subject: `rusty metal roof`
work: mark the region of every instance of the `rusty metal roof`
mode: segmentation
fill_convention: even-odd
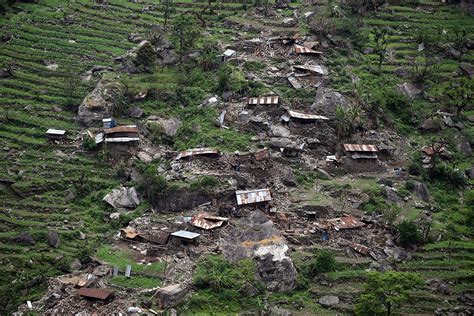
[[[274,96],[265,96],[255,97],[249,98],[248,103],[250,105],[278,105],[279,101],[279,96],[278,96],[272,95]]]
[[[323,54],[322,52],[313,50],[313,49],[303,46],[295,44],[294,46],[294,50],[296,54]]]
[[[375,145],[355,144],[343,144],[345,151],[352,152],[377,152],[379,151],[377,146]]]
[[[137,127],[135,126],[119,126],[112,128],[104,129],[104,133],[107,135],[115,133],[139,133],[139,131]]]
[[[310,114],[303,113],[290,110],[288,110],[288,113],[291,118],[303,119],[310,120],[329,120],[329,118],[320,115]]]
[[[215,149],[207,148],[194,148],[196,149],[191,149],[183,151],[182,150],[176,158],[176,160],[178,160],[187,157],[199,155],[219,155],[219,151]]]
[[[143,238],[148,241],[152,242],[156,244],[163,245],[167,244],[170,234],[169,232],[163,231],[159,231],[155,232],[143,235]]]
[[[209,213],[202,212],[192,217],[190,223],[194,226],[208,230],[215,228],[220,227],[226,222],[230,219],[226,217],[221,217],[208,214]]]
[[[84,288],[82,288],[77,291],[77,294],[84,297],[98,299],[102,300],[106,300],[107,299],[113,295],[113,292],[108,290],[100,289]]]
[[[248,190],[240,191],[236,191],[237,205],[242,205],[258,203],[263,202],[267,202],[272,200],[271,192],[268,188],[266,189]]]
[[[339,218],[329,219],[328,221],[336,230],[345,229],[349,229],[361,227],[366,225],[357,219],[351,216],[344,216]]]
[[[363,245],[355,243],[351,243],[350,246],[351,248],[360,253],[366,255],[370,250],[369,248]]]
[[[137,238],[135,237],[140,236],[140,234],[136,232],[133,228],[128,228],[128,227],[124,229],[121,229],[121,233],[127,238],[132,239]]]

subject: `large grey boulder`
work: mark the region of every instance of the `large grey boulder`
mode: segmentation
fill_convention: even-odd
[[[441,129],[439,122],[431,118],[427,118],[420,126],[420,129],[424,131],[431,132],[437,131]]]
[[[415,194],[425,202],[429,202],[433,199],[432,198],[425,184],[420,182],[415,182],[415,185],[413,191]]]
[[[462,135],[456,135],[454,139],[454,140],[456,144],[456,149],[461,153],[464,155],[468,156],[472,154],[472,150],[471,145],[468,138],[466,136]]]
[[[270,130],[272,134],[272,136],[277,137],[289,137],[291,134],[290,130],[288,129],[284,126],[280,124],[275,124],[277,125],[272,125],[270,128]]]
[[[414,98],[422,93],[422,90],[412,83],[408,82],[405,82],[405,83],[397,85],[397,88],[400,93],[411,99],[415,99]]]
[[[315,100],[311,107],[313,109],[331,119],[335,118],[335,113],[337,105],[345,108],[349,106],[349,103],[343,95],[328,88],[320,87],[317,92]]]
[[[78,114],[77,119],[80,124],[87,127],[100,126],[102,119],[111,117],[113,112],[114,107],[120,101],[124,91],[124,87],[123,84],[116,82],[110,82],[100,81],[92,92],[84,98],[78,109]]]
[[[159,118],[156,123],[157,123],[162,126],[163,130],[166,135],[171,137],[175,136],[178,130],[182,125],[181,121],[177,118],[171,117],[166,119],[164,118]]]
[[[121,187],[123,188],[111,190],[113,191],[107,195],[102,199],[116,209],[132,209],[136,207],[140,204],[140,200],[136,191],[134,187]]]
[[[340,301],[338,296],[328,295],[321,297],[318,301],[319,304],[325,307],[332,307],[339,304]]]
[[[252,258],[257,264],[257,275],[269,291],[276,292],[285,292],[294,289],[296,285],[297,272],[289,255],[289,248],[285,240],[281,235],[279,231],[263,212],[259,211],[253,211],[249,217],[243,218],[236,223],[239,229],[231,230],[226,233],[221,239],[220,243],[224,256],[228,259],[234,261],[240,260],[246,258]]]
[[[282,166],[279,171],[280,173],[280,178],[283,184],[290,187],[294,187],[298,185],[297,184],[296,178],[291,167],[287,166]]]
[[[53,247],[56,248],[58,248],[60,244],[60,240],[58,232],[54,231],[49,231],[48,234],[48,244]]]

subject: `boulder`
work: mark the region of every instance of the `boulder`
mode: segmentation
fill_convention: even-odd
[[[403,203],[403,199],[399,196],[397,190],[391,187],[385,187],[385,193],[386,199],[394,203],[401,204]]]
[[[432,198],[425,184],[420,182],[414,182],[415,184],[413,191],[415,194],[425,202],[429,202],[433,199]]]
[[[431,118],[428,118],[421,124],[420,129],[423,131],[430,132],[439,131],[441,128],[440,123],[435,120]]]
[[[162,65],[172,65],[176,63],[178,59],[178,55],[174,50],[170,49],[166,49],[166,50],[161,51],[158,56],[159,58],[159,63]]]
[[[422,90],[412,83],[408,82],[405,82],[405,83],[397,85],[397,88],[400,93],[411,99],[415,99],[414,98],[422,93]]]
[[[79,271],[82,267],[81,261],[77,258],[73,260],[70,264],[70,270],[73,271]]]
[[[48,244],[53,247],[56,248],[58,248],[60,244],[60,240],[58,232],[54,231],[49,231],[48,234]]]
[[[139,118],[143,116],[144,112],[143,110],[137,107],[133,107],[128,110],[128,116],[129,116],[133,118]]]
[[[110,82],[100,81],[92,92],[88,95],[87,95],[79,106],[77,119],[79,123],[86,127],[99,126],[102,124],[102,119],[107,118],[112,116],[112,112],[115,105],[119,98],[116,98],[123,94],[124,90],[123,84],[116,82]]]
[[[283,166],[285,167],[280,168],[280,178],[283,184],[287,186],[293,187],[297,186],[297,184],[296,179],[292,170],[291,167],[287,166]]]
[[[132,209],[136,207],[140,204],[140,200],[136,191],[134,187],[121,187],[123,188],[111,190],[113,191],[107,195],[102,199],[113,207],[117,209],[125,208],[126,209]]]
[[[277,125],[272,125],[270,128],[270,130],[272,134],[272,136],[277,137],[289,137],[291,134],[290,130],[285,127],[286,126],[279,124],[275,124]]]
[[[220,245],[223,253],[226,258],[232,261],[237,261],[246,258],[251,258],[257,262],[257,276],[266,286],[269,291],[276,292],[285,292],[294,289],[296,285],[297,272],[289,255],[289,248],[285,240],[273,223],[262,211],[253,211],[250,216],[240,219],[238,223],[239,230],[229,230],[226,234],[221,237]]]
[[[286,27],[291,27],[296,25],[298,21],[294,18],[291,18],[287,17],[289,18],[284,18],[282,22],[282,25]]]
[[[340,300],[339,301],[339,297],[331,295],[327,295],[322,297],[318,300],[318,303],[324,307],[334,307],[334,306],[339,304]]]
[[[34,239],[26,232],[22,232],[19,236],[12,238],[12,242],[19,244],[26,245],[34,245],[35,243]]]
[[[337,106],[348,107],[349,104],[345,97],[339,93],[327,88],[320,87],[317,92],[315,100],[311,107],[315,110],[322,114],[331,119],[335,119],[335,112]]]
[[[178,130],[181,126],[182,125],[181,121],[178,118],[172,117],[168,118],[159,118],[157,121],[158,124],[162,126],[166,135],[171,137],[175,136]]]

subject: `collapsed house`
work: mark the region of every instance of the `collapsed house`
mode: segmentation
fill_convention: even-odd
[[[171,238],[172,238],[171,242],[176,245],[184,245],[195,244],[200,234],[188,231],[180,230],[181,231],[174,232],[170,234]]]
[[[327,220],[327,223],[330,225],[337,231],[349,229],[359,228],[365,226],[365,224],[356,218],[349,215],[347,215],[340,217]]]
[[[303,46],[295,44],[294,47],[294,52],[297,54],[315,54],[320,55],[318,54],[323,54],[322,52],[314,50],[305,46]]]
[[[305,124],[310,123],[314,123],[318,121],[326,121],[330,119],[325,116],[298,112],[296,111],[288,110],[288,115],[291,120],[296,122],[299,123]]]
[[[279,103],[279,96],[274,95],[272,96],[268,96],[252,97],[248,99],[248,104],[251,105],[278,105]]]
[[[104,129],[105,139],[105,143],[126,143],[137,144],[139,141],[139,131],[136,125],[129,126],[122,126]]]
[[[252,204],[259,204],[268,202],[272,201],[272,197],[270,189],[266,188],[268,189],[245,190],[236,191],[235,193],[236,195],[237,205],[240,206]]]
[[[189,223],[194,226],[206,230],[210,230],[216,228],[221,227],[228,223],[229,219],[229,218],[225,217],[221,217],[212,215],[205,212],[202,212],[192,217],[192,218]]]
[[[63,140],[65,137],[66,132],[65,130],[49,129],[46,131],[46,135],[48,139],[53,141],[56,140]]]
[[[191,158],[196,156],[217,157],[219,156],[219,151],[215,149],[207,148],[194,148],[196,149],[191,149],[183,151],[180,152],[176,158],[176,160],[179,160],[185,158]]]
[[[100,289],[86,288],[82,288],[77,291],[78,295],[87,299],[105,301],[111,299],[113,296],[113,292],[108,290]]]
[[[444,144],[432,144],[434,145],[423,147],[421,150],[423,154],[422,161],[423,166],[424,168],[428,168],[432,167],[432,163],[435,156],[437,155],[441,155],[445,153],[446,148]]]
[[[313,73],[324,76],[328,75],[329,72],[328,71],[326,67],[320,65],[316,65],[306,64],[304,65],[297,65],[293,66],[294,69],[300,71]]]

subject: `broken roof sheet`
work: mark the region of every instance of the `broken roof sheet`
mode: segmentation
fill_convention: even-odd
[[[294,89],[298,89],[302,88],[302,86],[296,78],[297,77],[292,76],[288,76],[287,78],[290,83]]]
[[[158,231],[156,232],[151,233],[144,235],[143,234],[143,238],[148,241],[152,242],[159,245],[165,245],[168,241],[170,234],[169,232],[165,231]]]
[[[82,288],[77,291],[79,295],[84,297],[97,299],[104,300],[108,299],[113,293],[112,291],[102,289]]]
[[[370,250],[369,248],[363,245],[355,243],[351,243],[350,247],[356,251],[362,254],[366,255]]]
[[[113,137],[115,138],[106,138],[105,141],[107,143],[115,143],[132,142],[138,141],[141,140],[137,137],[118,137],[120,138]]]
[[[171,236],[177,237],[185,239],[192,240],[200,236],[200,234],[192,232],[181,230],[173,233],[171,233]]]
[[[221,217],[208,214],[209,213],[202,212],[192,217],[190,223],[194,226],[208,230],[215,228],[220,227],[226,222],[230,219],[226,217]]]
[[[274,96],[265,96],[255,97],[249,98],[248,103],[250,105],[278,105],[279,101],[279,96],[278,96],[272,95]]]
[[[258,203],[263,202],[267,202],[272,200],[271,192],[269,188],[265,189],[249,190],[236,191],[237,205],[242,205]]]
[[[361,227],[366,225],[357,219],[351,216],[344,216],[339,218],[329,219],[328,221],[336,230],[345,229],[351,229]]]
[[[65,130],[49,129],[48,129],[46,133],[50,135],[58,135],[60,136],[65,134],[66,132]]]
[[[329,120],[329,118],[320,115],[310,114],[303,113],[290,110],[288,110],[288,113],[291,118],[303,119],[310,120]]]
[[[350,152],[377,152],[379,151],[377,146],[375,145],[355,144],[343,144],[345,151]]]
[[[236,55],[236,51],[231,49],[226,49],[223,53],[223,55],[227,57],[231,57]]]
[[[219,155],[219,151],[215,149],[207,148],[194,148],[196,149],[191,149],[183,151],[182,150],[176,158],[176,160],[178,160],[187,157],[199,155],[211,155],[215,156]]]
[[[313,49],[303,46],[295,44],[294,46],[294,50],[296,54],[322,54],[322,52],[313,50]]]
[[[296,69],[305,70],[303,71],[308,71],[316,73],[323,75],[327,75],[328,73],[328,71],[326,67],[319,65],[294,65],[296,66],[292,66]]]
[[[104,130],[105,134],[107,135],[117,133],[138,133],[139,131],[137,127],[138,126],[133,125],[131,126],[121,126],[105,129]]]
[[[443,145],[436,145],[434,146],[427,146],[422,148],[422,152],[429,156],[433,156],[436,152],[440,153],[445,151],[445,146]]]

